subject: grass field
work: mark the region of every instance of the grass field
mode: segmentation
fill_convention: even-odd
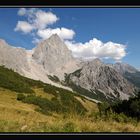
[[[80,101],[83,106],[88,110],[86,114],[83,116],[77,115],[79,114],[75,114],[69,113],[71,114],[67,115],[56,113],[53,112],[52,115],[45,115],[35,110],[40,107],[34,105],[21,102],[16,99],[17,97],[17,93],[0,87],[0,132],[139,132],[140,130],[140,123],[130,122],[125,123],[123,122],[118,122],[110,118],[110,119],[105,120],[99,117],[98,116],[98,108],[96,104],[86,99],[81,99],[81,98],[77,96],[78,97],[75,96],[76,99]],[[39,88],[35,88],[34,90],[36,95],[39,96],[46,98],[50,100],[53,98],[53,95],[45,93],[44,93],[43,89]]]

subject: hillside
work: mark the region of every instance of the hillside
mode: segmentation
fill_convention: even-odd
[[[39,107],[32,104],[23,103],[23,102],[17,100],[17,93],[6,89],[0,88],[0,111],[2,112],[0,115],[0,132],[132,132],[132,131],[136,132],[140,131],[140,123],[137,123],[137,126],[134,122],[130,122],[124,123],[123,121],[118,122],[118,120],[110,119],[112,118],[104,120],[104,118],[100,118],[98,115],[98,108],[96,104],[87,100],[86,99],[84,103],[80,98],[76,98],[90,111],[84,116],[82,116],[71,113],[67,116],[63,114],[62,113],[58,114],[54,112],[50,115],[46,115],[41,113],[35,110]],[[43,90],[38,88],[34,89],[34,90],[37,96],[41,96],[48,99],[54,97],[49,94],[44,94]]]
[[[111,114],[108,116],[101,115],[98,108],[98,104],[87,99],[83,97],[76,93],[69,91],[37,81],[26,78],[0,65],[0,111],[3,113],[0,113],[0,132],[125,132],[140,131],[140,123],[132,119],[124,117],[125,116]]]
[[[85,99],[79,95],[75,93],[68,91],[64,89],[58,88],[57,87],[42,83],[42,82],[29,79],[24,77],[13,71],[3,67],[4,66],[0,66],[0,98],[0,109],[1,109],[3,113],[1,115],[1,121],[11,121],[11,124],[14,123],[15,118],[22,120],[23,116],[29,116],[26,118],[30,121],[38,116],[41,118],[39,119],[47,118],[47,116],[51,118],[52,118],[56,115],[57,116],[72,114],[78,115],[79,114],[81,115],[87,113],[87,114],[91,111],[90,109],[97,111],[97,105],[94,103]],[[12,131],[11,128],[8,128],[8,131]],[[32,119],[31,114],[34,114]],[[23,98],[20,97],[25,97],[23,101]],[[93,106],[93,108],[90,107]],[[13,131],[15,131],[14,128]]]
[[[139,88],[140,88],[140,72],[130,73],[126,72],[124,75],[124,77],[132,83]]]

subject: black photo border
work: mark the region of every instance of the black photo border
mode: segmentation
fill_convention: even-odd
[[[107,8],[121,8],[119,7],[126,8],[140,8],[140,1],[138,0],[134,0],[130,1],[126,0],[123,1],[119,0],[101,0],[103,1],[95,0],[97,1],[93,0],[0,0],[0,8],[7,8],[7,7],[11,8],[26,7],[24,8],[31,7],[35,7],[39,8],[42,7],[56,8],[54,7],[62,8],[60,7],[68,8],[73,7],[71,8],[76,8],[80,7],[84,8]],[[103,133],[105,132],[91,133],[86,133],[82,132],[76,133],[20,133],[22,132],[16,133],[9,133],[5,132],[7,133],[0,133],[0,139],[24,139],[24,140],[29,139],[46,139],[59,139],[64,140],[69,139],[73,140],[74,139],[86,140],[93,139],[91,140],[104,139],[110,140],[115,139],[121,140],[119,139],[132,139],[130,140],[136,139],[134,140],[140,139],[140,133],[136,133],[132,132],[128,133],[115,133],[109,132]]]

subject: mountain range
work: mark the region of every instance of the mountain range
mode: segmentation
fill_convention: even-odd
[[[68,48],[64,42],[56,33],[49,38],[40,42],[36,47],[31,50],[27,50],[23,48],[18,48],[10,45],[5,41],[1,39],[0,42],[0,65],[4,65],[5,67],[13,70],[21,75],[35,80],[39,80],[46,83],[50,84],[66,89],[75,91],[88,98],[96,99],[100,101],[104,100],[108,100],[112,101],[117,100],[123,100],[133,96],[137,93],[140,87],[140,74],[139,70],[128,64],[120,63],[111,64],[107,64],[103,63],[100,59],[87,60],[83,60],[73,57],[72,52]]]

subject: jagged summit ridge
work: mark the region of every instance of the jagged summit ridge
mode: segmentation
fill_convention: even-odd
[[[90,91],[92,90],[96,90],[97,89],[103,91],[106,95],[107,96],[113,96],[116,98],[123,99],[127,99],[131,96],[132,96],[135,90],[135,87],[129,82],[117,71],[113,68],[109,66],[106,65],[97,59],[89,62],[86,62],[83,66],[78,75],[80,76],[75,75],[75,73],[70,74],[69,79],[73,83],[76,85],[86,89]]]
[[[116,63],[112,66],[114,66],[114,68],[122,74],[124,74],[126,72],[130,73],[134,73],[138,72],[138,70],[130,65],[125,63]]]

